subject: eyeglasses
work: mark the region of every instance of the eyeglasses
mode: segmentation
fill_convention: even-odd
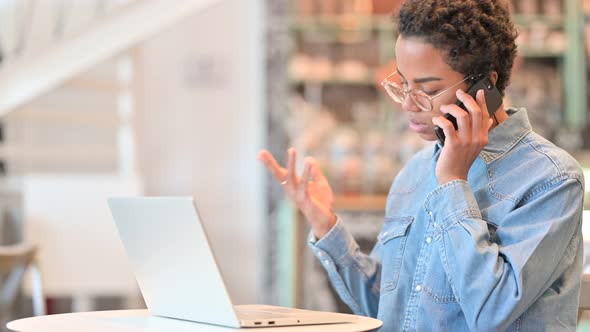
[[[423,111],[427,112],[432,111],[433,107],[432,101],[458,85],[470,79],[474,78],[474,76],[470,76],[442,91],[433,96],[431,96],[422,91],[413,89],[407,90],[401,87],[396,83],[388,79],[399,73],[396,71],[383,80],[381,84],[385,89],[391,98],[396,102],[400,104],[403,104],[409,94],[412,101]]]

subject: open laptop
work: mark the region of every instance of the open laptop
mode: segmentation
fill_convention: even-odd
[[[192,197],[135,197],[133,198],[109,198],[108,202],[122,242],[126,251],[148,309],[152,315],[238,328],[243,327],[261,327],[355,322],[359,317],[344,314],[304,310],[266,305],[233,305],[225,286],[194,203]]]

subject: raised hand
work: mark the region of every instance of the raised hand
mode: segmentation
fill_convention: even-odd
[[[333,192],[321,170],[318,163],[314,158],[310,157],[305,158],[304,171],[300,178],[296,171],[296,151],[293,147],[288,150],[288,161],[287,168],[281,167],[269,151],[263,150],[258,154],[258,158],[272,174],[276,181],[281,184],[290,200],[295,203],[297,207],[305,217],[311,226],[315,236],[319,239],[329,232],[337,220],[332,210],[333,198]]]

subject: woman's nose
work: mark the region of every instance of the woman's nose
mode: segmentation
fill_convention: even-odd
[[[406,94],[402,104],[402,108],[404,111],[415,112],[420,112],[421,110],[416,104],[412,98],[411,98],[410,94]]]

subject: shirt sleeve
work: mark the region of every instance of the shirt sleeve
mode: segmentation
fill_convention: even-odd
[[[378,308],[379,294],[379,285],[381,269],[381,264],[376,254],[367,255],[362,253],[359,247],[348,230],[344,226],[341,219],[337,216],[337,222],[327,234],[317,241],[314,235],[310,232],[308,244],[327,272],[331,283],[340,297],[351,309],[355,314],[376,317]]]
[[[428,195],[424,207],[435,229],[435,240],[444,268],[455,294],[458,298],[468,324],[472,330],[485,331],[504,330],[529,308],[571,265],[580,249],[582,240],[580,231],[583,207],[583,185],[576,179],[559,179],[534,190],[520,202],[514,202],[516,208],[503,218],[495,234],[497,241],[491,241],[487,223],[484,219],[468,182],[461,180],[452,181],[436,189]],[[581,266],[576,272],[581,276]]]

